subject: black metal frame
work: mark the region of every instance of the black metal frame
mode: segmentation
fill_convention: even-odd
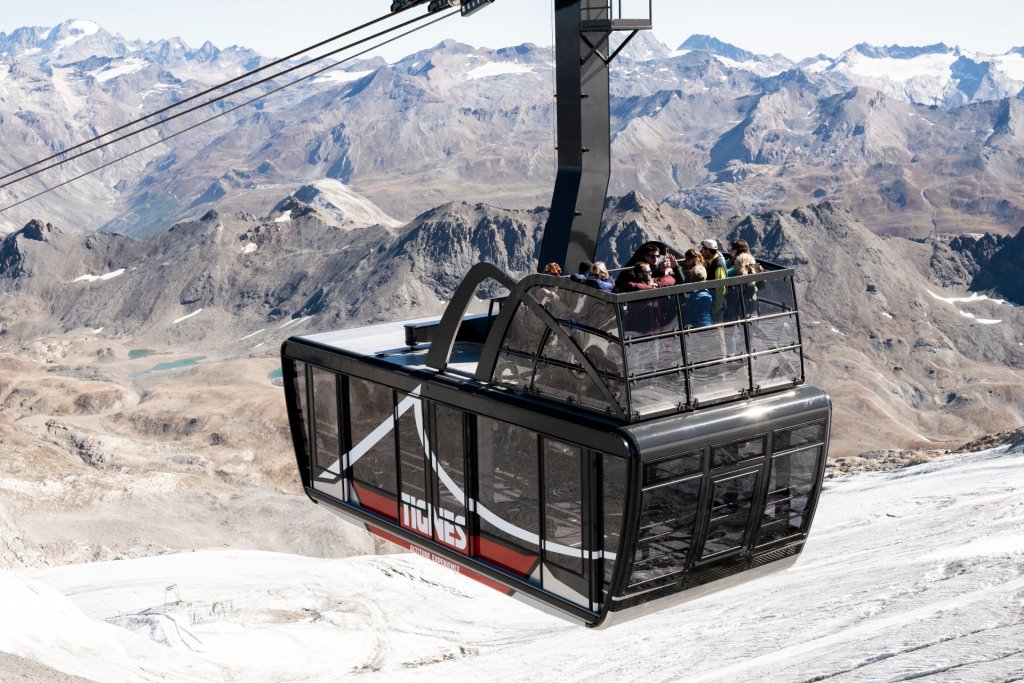
[[[574,269],[583,260],[594,260],[610,175],[610,105],[609,64],[638,31],[651,28],[650,9],[647,19],[627,20],[612,18],[612,5],[604,0],[555,0],[557,145],[558,167],[549,216],[538,256],[538,272],[550,261]],[[632,31],[616,51],[606,56],[600,52],[615,31]]]

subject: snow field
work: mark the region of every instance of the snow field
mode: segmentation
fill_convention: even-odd
[[[917,467],[827,481],[807,548],[793,569],[603,631],[586,630],[545,615],[412,554],[327,560],[259,552],[218,550],[0,574],[0,591],[11,606],[0,612],[0,648],[65,671],[102,680],[169,680],[324,681],[354,677],[390,680],[596,680],[707,681],[905,680],[922,675],[957,681],[1012,680],[1024,672],[1024,462],[1021,447],[943,458]]]

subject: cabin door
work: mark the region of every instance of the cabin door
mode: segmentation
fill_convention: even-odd
[[[469,538],[466,522],[466,499],[464,477],[464,417],[461,411],[424,401],[418,396],[398,392],[396,411],[398,421],[401,511],[400,522],[403,527],[464,554],[469,553]]]

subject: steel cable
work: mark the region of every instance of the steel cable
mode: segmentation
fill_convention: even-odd
[[[81,174],[12,204],[0,208],[0,213],[4,212],[69,184],[146,150],[161,144],[167,141],[256,102],[298,83],[330,70],[359,57],[457,14],[459,9],[440,16],[420,26],[395,36],[344,59],[329,65],[274,89],[167,136]]]
[[[327,58],[425,19],[430,15],[422,15],[326,53],[301,64],[296,65],[197,105],[99,145],[4,183],[0,185],[0,190],[49,170],[53,169],[116,143],[137,135],[235,95]],[[74,148],[70,149],[24,167],[27,169],[62,155]],[[120,130],[139,121],[137,121],[115,130]],[[108,133],[97,138],[105,137]],[[89,143],[82,143],[79,147]],[[17,171],[4,177],[8,177]]]

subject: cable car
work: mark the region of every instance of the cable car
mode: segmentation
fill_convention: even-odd
[[[758,305],[735,320],[704,328],[683,328],[688,293],[708,286],[702,282],[627,294],[609,294],[565,278],[533,274],[516,283],[486,263],[471,269],[440,321],[388,325],[296,337],[285,342],[282,352],[287,403],[302,483],[309,497],[384,537],[538,605],[589,626],[602,626],[792,564],[805,543],[821,488],[830,424],[830,401],[823,391],[803,384],[803,363],[792,271],[768,264],[764,274],[729,279],[727,297],[758,279]],[[462,315],[478,284],[490,276],[511,290],[498,309],[481,315]]]
[[[285,395],[297,465],[305,493],[315,502],[391,541],[552,613],[597,629],[790,566],[804,547],[820,494],[828,446],[832,403],[825,392],[806,384],[793,270],[762,261],[763,273],[626,293],[609,293],[569,279],[534,273],[517,281],[491,264],[479,263],[468,272],[440,318],[291,337],[281,346]],[[589,0],[556,0],[559,168],[538,262],[576,263],[594,254],[609,174],[608,55],[601,53],[612,31],[649,29],[648,21],[614,19],[608,4]],[[692,293],[712,287],[733,303],[730,316],[705,327],[687,327]],[[492,280],[506,289],[507,296],[493,300],[487,313],[466,314],[481,285]]]

